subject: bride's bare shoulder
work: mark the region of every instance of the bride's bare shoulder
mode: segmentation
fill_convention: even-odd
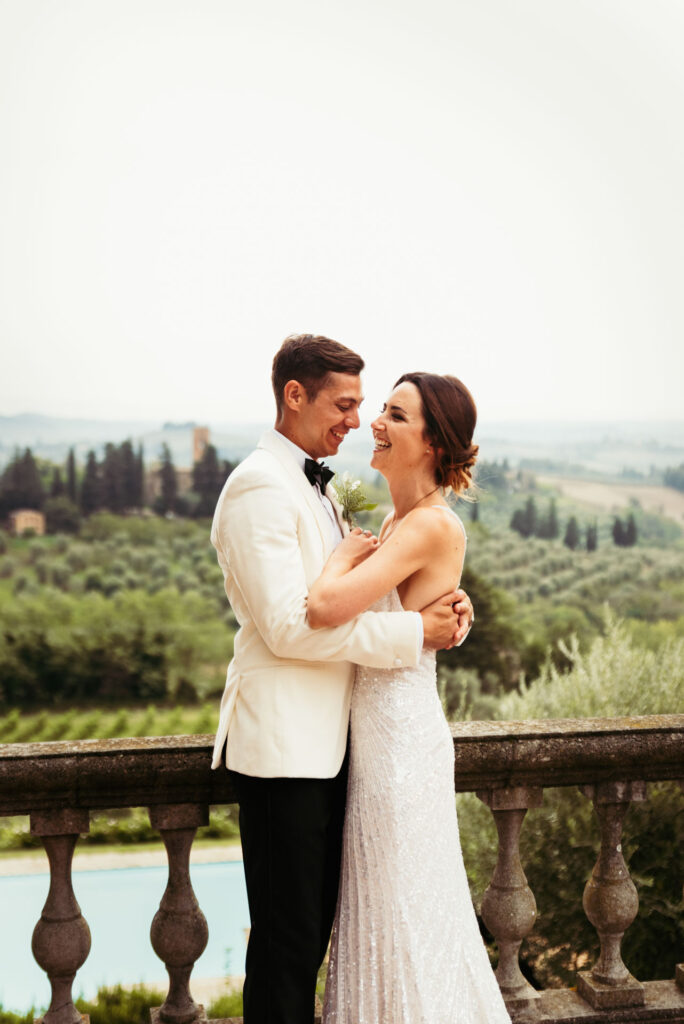
[[[459,517],[446,505],[433,505],[412,510],[406,517],[406,521],[415,529],[427,532],[432,538],[442,538],[446,541],[456,540],[459,544],[465,544],[465,533],[463,525]]]

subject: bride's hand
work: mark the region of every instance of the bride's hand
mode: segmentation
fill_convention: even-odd
[[[356,527],[338,544],[330,560],[336,562],[340,567],[344,566],[346,572],[362,562],[372,554],[378,546],[378,540],[370,530],[363,530]]]

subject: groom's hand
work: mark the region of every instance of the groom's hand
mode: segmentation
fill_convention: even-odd
[[[423,622],[424,634],[424,646],[434,649],[449,649],[462,643],[470,628],[473,618],[473,608],[468,595],[462,590],[457,590],[448,593],[420,611]]]

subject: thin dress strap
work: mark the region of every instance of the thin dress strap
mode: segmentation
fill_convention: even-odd
[[[454,516],[459,524],[463,534],[465,547],[467,545],[467,534],[462,521],[456,512],[448,506],[439,504],[435,504],[428,507],[442,510]]]

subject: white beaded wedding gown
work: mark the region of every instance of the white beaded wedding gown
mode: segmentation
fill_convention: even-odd
[[[476,922],[461,852],[453,783],[453,742],[437,691],[435,653],[424,649],[418,667],[385,670],[357,667],[352,700],[349,775],[339,896],[332,938],[323,1015],[323,1024],[511,1024]],[[373,611],[402,610],[396,589],[374,604]]]

